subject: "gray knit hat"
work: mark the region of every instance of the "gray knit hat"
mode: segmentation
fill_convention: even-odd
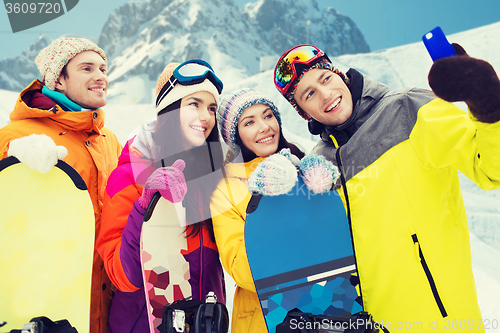
[[[47,88],[54,90],[58,79],[64,66],[74,57],[78,54],[84,51],[94,51],[100,55],[107,64],[107,59],[104,51],[93,42],[85,38],[75,38],[69,37],[67,38],[60,38],[55,40],[49,45],[40,51],[35,61],[42,76],[42,80]]]

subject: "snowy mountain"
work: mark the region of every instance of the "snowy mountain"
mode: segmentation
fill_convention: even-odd
[[[40,50],[49,45],[52,41],[52,39],[42,34],[37,39],[30,47],[17,56],[0,60],[0,89],[15,91],[19,92],[23,89],[36,78],[41,79],[41,75],[34,61]],[[69,35],[64,34],[59,37],[68,37],[87,38],[97,43],[96,38],[87,36]]]
[[[151,13],[141,12],[136,18],[132,17],[135,10],[143,10],[140,3],[131,3],[112,19],[117,21],[112,24],[110,19],[108,29],[116,29],[113,34],[127,36],[121,41],[107,40],[108,52],[112,52],[114,71],[110,76],[118,81],[113,87],[109,104],[105,107],[107,126],[114,131],[122,143],[139,124],[155,115],[154,106],[149,103],[131,103],[131,99],[141,100],[140,94],[152,96],[152,87],[144,87],[145,83],[158,76],[163,68],[161,57],[165,57],[165,63],[174,60],[180,61],[191,55],[201,55],[216,67],[216,72],[221,74],[225,85],[224,92],[243,87],[251,87],[266,93],[280,109],[285,135],[290,141],[298,143],[309,151],[317,139],[308,133],[306,123],[291,107],[273,86],[272,69],[249,76],[250,69],[236,59],[241,59],[225,53],[231,44],[236,46],[230,51],[240,53],[250,63],[262,55],[268,54],[257,48],[243,47],[239,39],[244,37],[226,32],[217,32],[217,36],[224,36],[224,43],[218,44],[212,32],[204,29],[187,33],[184,39],[164,32],[152,41],[153,30],[162,26],[177,25],[174,21],[164,19],[170,14],[163,11],[164,5],[171,11],[176,10],[179,29],[192,29],[202,23],[194,23],[209,12],[209,5],[199,0],[190,1],[193,14],[188,14],[181,6],[184,2],[180,0],[158,0],[149,4],[158,4],[157,10],[152,9]],[[473,266],[480,305],[484,319],[500,321],[500,260],[500,190],[484,192],[469,180],[461,175],[460,180],[470,225]],[[413,86],[428,88],[427,75],[432,62],[421,42],[370,53],[336,56],[329,54],[331,60],[342,70],[352,67],[387,85],[392,89]],[[500,34],[500,22],[494,24],[448,36],[449,41],[460,43],[471,56],[488,60],[500,75],[500,46],[497,39]],[[262,0],[239,11],[234,11],[228,0],[219,0],[220,10],[233,15],[240,20],[268,22],[263,16],[269,3],[281,4],[279,0],[269,2]],[[0,126],[5,124],[18,94],[0,90]],[[277,34],[274,25],[266,28],[258,38],[249,35],[247,41],[257,40],[255,45],[266,44]],[[151,66],[156,66],[157,73],[145,74],[138,69],[147,62]],[[131,17],[130,27],[121,24],[128,12]],[[236,29],[243,29],[248,26],[241,22],[234,22]],[[200,48],[188,48],[189,42],[197,42]],[[234,287],[228,278],[228,292],[234,292]],[[315,9],[312,3],[303,11],[308,13]],[[152,17],[145,22],[138,18],[148,16]],[[175,52],[177,58],[170,58],[169,52]],[[311,33],[316,22],[311,21]],[[293,10],[289,9],[290,17],[292,21]],[[163,48],[160,53],[155,53],[159,48]],[[225,16],[224,21],[233,19]],[[191,17],[192,21],[186,22]]]
[[[254,3],[248,3],[243,9],[243,14],[247,16],[252,24],[261,28],[262,38],[266,44],[270,46],[273,52],[280,55],[289,48],[302,43],[310,43],[316,45],[332,56],[369,52],[369,47],[366,43],[363,36],[351,19],[339,13],[334,8],[319,9],[316,1],[300,2],[292,2],[284,0],[260,0]]]
[[[206,60],[212,65],[222,79],[239,81],[259,72],[262,58],[268,56],[277,56],[294,45],[310,42],[323,48],[331,55],[369,52],[369,48],[363,36],[352,20],[331,8],[320,10],[315,0],[299,0],[289,3],[284,0],[260,0],[240,9],[234,0],[148,0],[140,2],[129,2],[115,10],[104,24],[98,43],[106,52],[110,69],[109,74],[110,80],[109,99],[116,103],[148,103],[152,101],[151,91],[154,87],[158,76],[169,62],[182,62],[188,59],[199,58]],[[42,36],[29,49],[19,56],[2,60],[0,64],[0,89],[19,91],[36,77],[40,76],[33,61],[39,51],[52,40]],[[139,88],[130,91],[131,85]]]
[[[359,30],[353,22],[333,9],[320,10],[315,0],[302,0],[291,2],[280,0],[262,0],[249,4],[241,11],[233,0],[147,0],[143,2],[130,2],[119,8],[110,16],[103,28],[99,43],[105,50],[110,59],[110,97],[117,102],[123,101],[140,103],[151,101],[150,91],[155,85],[158,75],[169,62],[180,62],[194,58],[199,58],[209,61],[223,81],[239,81],[259,72],[261,57],[272,55],[276,56],[292,46],[302,43],[310,42],[330,50],[332,55],[351,53],[369,52],[369,48]],[[125,87],[130,87],[131,80],[141,85],[143,89],[131,91]],[[308,22],[314,22],[319,24],[306,26]]]
[[[30,47],[17,57],[0,60],[0,89],[3,89],[15,91],[21,91],[36,77],[41,78],[40,74],[34,61],[40,50],[49,45],[52,40],[44,35],[40,35],[38,39]]]

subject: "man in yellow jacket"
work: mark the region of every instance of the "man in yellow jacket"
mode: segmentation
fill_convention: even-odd
[[[0,129],[0,158],[14,156],[31,168],[43,172],[49,172],[59,159],[62,159],[78,171],[86,183],[94,208],[96,237],[100,228],[101,208],[108,176],[116,166],[122,147],[114,134],[104,126],[105,112],[100,108],[105,105],[108,85],[107,70],[107,59],[104,51],[88,39],[80,38],[61,38],[54,41],[40,52],[35,61],[41,73],[43,82],[36,79],[25,89],[21,92],[14,108],[10,115],[10,124]],[[104,269],[102,260],[94,248],[91,295],[90,326],[90,333],[107,333],[108,310],[112,295],[111,284]]]
[[[433,92],[417,88],[394,91],[352,69],[345,74],[336,69],[321,50],[311,45],[296,46],[283,54],[275,69],[275,85],[303,118],[309,121],[309,129],[312,134],[320,134],[321,139],[311,153],[323,155],[339,167],[342,172],[337,188],[344,200],[352,230],[355,254],[364,309],[372,314],[373,318],[391,331],[408,329],[422,331],[485,330],[478,304],[472,268],[468,224],[458,178],[458,169],[484,190],[500,189],[500,82],[491,65],[484,61],[469,57],[459,45],[453,44],[458,56],[436,60],[428,76]],[[465,101],[471,111],[467,114],[450,102]]]

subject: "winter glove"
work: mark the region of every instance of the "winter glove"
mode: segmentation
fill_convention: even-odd
[[[185,162],[179,158],[173,163],[171,167],[162,167],[155,170],[151,175],[146,182],[142,195],[138,200],[138,202],[143,209],[147,208],[154,194],[158,192],[167,200],[173,203],[181,202],[183,200],[187,190],[186,182],[184,176],[183,171],[185,167]]]
[[[453,43],[457,57],[449,57],[436,60],[430,70],[428,77],[429,85],[437,96],[449,102],[464,101],[468,106],[473,116],[483,123],[493,123],[500,120],[500,81],[493,67],[486,61],[470,57],[459,44]]]
[[[340,175],[338,168],[335,166],[322,155],[306,155],[301,161],[299,167],[301,171],[301,176],[307,188],[316,194],[323,193],[329,191],[333,186]]]
[[[48,173],[58,162],[58,160],[62,159],[68,155],[67,149],[63,146],[56,146],[55,142],[49,136],[42,134],[33,134],[28,136],[12,140],[9,145],[8,156],[14,156],[22,163],[26,164],[30,168],[38,171],[42,173]]]
[[[260,163],[254,171],[250,175],[248,182],[248,188],[249,192],[268,196],[275,196],[287,193],[294,187],[298,178],[297,173],[297,169],[292,160],[298,163],[298,157],[295,161],[296,157],[290,153],[289,149],[284,149],[279,153],[273,154]]]

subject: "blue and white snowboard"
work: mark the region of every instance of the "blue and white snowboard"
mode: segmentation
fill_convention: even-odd
[[[254,281],[269,332],[275,332],[276,326],[282,322],[290,309],[297,308],[306,313],[339,315],[344,314],[353,314],[363,310],[361,298],[357,291],[358,280],[350,230],[344,206],[341,199],[336,191],[315,195],[307,189],[300,176],[297,184],[288,194],[277,196],[253,196],[248,205],[245,232],[245,242],[248,258]]]

